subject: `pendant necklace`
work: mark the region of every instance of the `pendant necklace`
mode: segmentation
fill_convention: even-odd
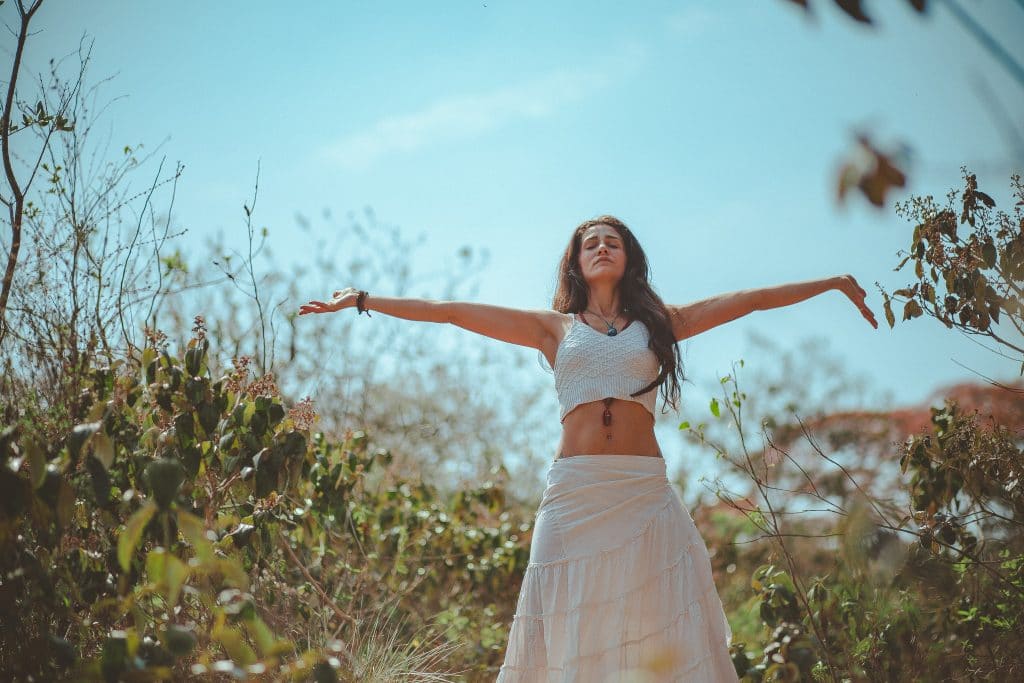
[[[603,399],[605,407],[602,416],[602,423],[605,428],[610,428],[612,424],[612,414],[610,408],[613,398],[607,397]],[[594,313],[598,317],[606,324],[608,328],[607,335],[612,337],[616,336],[618,332],[613,323],[617,320],[619,313],[610,322],[603,318],[600,314]],[[606,440],[610,441],[613,437],[612,432],[609,430],[606,434]],[[592,312],[588,308],[586,312]]]
[[[607,336],[616,336],[618,332],[613,323],[617,320],[619,314],[617,313],[610,323],[599,314],[594,313],[587,308],[587,312],[591,312],[602,320],[606,324],[608,328],[607,332]]]

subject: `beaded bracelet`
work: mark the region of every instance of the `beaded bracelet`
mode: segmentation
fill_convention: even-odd
[[[356,305],[359,315],[365,312],[368,317],[372,317],[368,309],[364,308],[364,299],[368,296],[368,292],[364,290],[360,290],[357,297]]]

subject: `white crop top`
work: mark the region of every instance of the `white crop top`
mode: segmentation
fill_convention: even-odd
[[[654,416],[657,393],[657,387],[635,397],[629,395],[642,389],[657,378],[660,368],[656,354],[648,348],[649,330],[641,321],[635,320],[615,336],[606,336],[573,316],[573,321],[556,350],[554,368],[555,384],[560,406],[560,421],[577,405],[610,397],[640,403]]]

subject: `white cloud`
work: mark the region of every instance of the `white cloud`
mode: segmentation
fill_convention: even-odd
[[[420,110],[405,114],[386,116],[364,130],[351,133],[326,147],[322,152],[326,158],[351,170],[363,169],[389,154],[412,151],[439,142],[475,137],[521,119],[539,119],[550,115],[565,105],[588,97],[634,69],[645,55],[639,46],[631,46],[598,67],[586,69],[560,69],[522,83],[475,94],[452,96],[437,100]]]

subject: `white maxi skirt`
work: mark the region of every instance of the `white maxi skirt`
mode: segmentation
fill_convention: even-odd
[[[664,458],[628,455],[579,455],[557,459],[551,465],[534,526],[529,560],[497,683],[734,683],[738,680],[728,651],[731,631],[713,581],[709,554],[688,511],[667,478]]]

